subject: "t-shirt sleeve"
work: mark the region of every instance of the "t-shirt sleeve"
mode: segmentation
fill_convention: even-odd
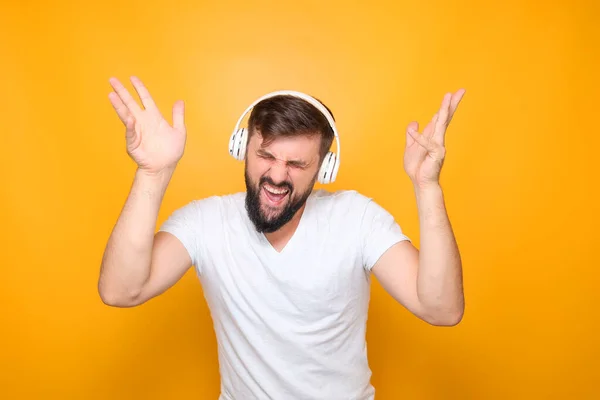
[[[368,272],[386,251],[395,244],[401,241],[410,240],[402,231],[399,225],[391,214],[381,206],[371,199],[367,203],[361,224],[361,238],[363,265]]]
[[[197,269],[199,268],[200,258],[198,243],[199,239],[198,234],[200,230],[200,211],[197,201],[193,201],[177,209],[169,215],[167,219],[159,226],[159,231],[167,232],[178,238],[188,252],[193,264]]]

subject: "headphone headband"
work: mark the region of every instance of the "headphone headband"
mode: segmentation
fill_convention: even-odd
[[[301,92],[289,90],[280,90],[282,91],[277,91],[266,94],[257,99],[249,106],[247,108],[240,117],[237,122],[233,132],[237,132],[242,121],[249,111],[260,102],[269,98],[281,95],[291,95],[302,99],[308,102],[315,107],[325,116],[328,121],[330,126],[333,131],[336,142],[336,164],[339,164],[340,160],[340,142],[335,122],[332,116],[326,108],[317,100],[311,96]]]
[[[272,92],[262,96],[253,102],[244,112],[238,120],[229,142],[229,153],[237,160],[244,160],[249,135],[248,128],[240,128],[241,122],[249,111],[257,104],[263,100],[276,96],[283,95],[293,96],[304,100],[319,110],[326,118],[334,134],[336,142],[336,153],[328,151],[321,164],[318,174],[318,181],[321,183],[330,183],[335,181],[338,172],[340,160],[340,141],[335,122],[331,114],[324,105],[314,98],[301,92],[286,90]]]

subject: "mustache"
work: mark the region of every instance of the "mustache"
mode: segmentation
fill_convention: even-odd
[[[263,186],[266,182],[267,183],[274,187],[282,189],[288,189],[291,193],[293,190],[293,186],[288,181],[277,184],[269,177],[262,177],[259,182],[259,187]]]

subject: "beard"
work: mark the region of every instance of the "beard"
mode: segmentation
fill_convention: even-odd
[[[245,175],[246,191],[245,206],[249,217],[258,232],[265,233],[270,233],[275,232],[291,220],[298,211],[306,202],[312,191],[316,177],[314,178],[312,183],[305,192],[295,196],[294,187],[290,182],[283,182],[279,184],[275,184],[269,177],[263,176],[258,183],[252,182],[246,170]],[[272,211],[267,215],[261,202],[260,194],[265,183],[277,188],[285,189],[289,190],[286,201],[282,208]]]

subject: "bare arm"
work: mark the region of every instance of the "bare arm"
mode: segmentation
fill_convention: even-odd
[[[465,92],[462,88],[455,93],[446,93],[438,111],[420,135],[417,131],[419,125],[415,122],[408,125],[404,161],[404,167],[414,186],[418,209],[421,244],[420,252],[409,242],[399,243],[389,249],[378,261],[372,270],[384,288],[397,300],[422,319],[435,325],[455,325],[461,321],[464,311],[464,301],[461,258],[446,210],[442,189],[439,183],[440,172],[445,158],[445,132]]]
[[[108,241],[102,262],[98,284],[99,293],[104,303],[114,306],[127,307],[138,305],[163,292],[178,281],[191,266],[190,256],[179,240],[170,234],[163,232],[154,233],[158,214],[162,200],[172,174],[172,172],[165,172],[153,175],[137,170],[129,195]]]
[[[169,233],[160,232],[155,235],[156,222],[161,203],[169,182],[178,162],[182,157],[186,139],[183,102],[177,101],[173,108],[173,122],[172,127],[162,116],[144,84],[135,76],[130,79],[140,97],[143,109],[133,98],[123,85],[115,78],[109,79],[114,91],[109,94],[110,102],[126,128],[125,136],[127,152],[137,165],[134,180],[124,206],[107,243],[102,262],[98,284],[98,290],[101,298],[107,305],[128,307],[140,304],[161,293],[176,282],[192,264],[191,258],[181,242]]]
[[[441,187],[431,187],[425,190],[416,192],[419,214],[421,247],[419,252],[409,241],[401,242],[391,247],[374,266],[372,271],[384,288],[390,295],[414,314],[425,321],[434,325],[456,325],[462,318],[464,310],[464,303],[462,279],[462,266],[459,252],[445,207]]]

